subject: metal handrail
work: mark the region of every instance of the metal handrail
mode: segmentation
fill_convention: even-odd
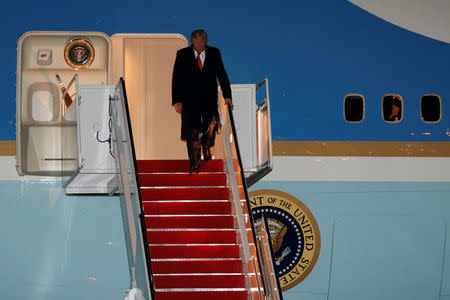
[[[235,145],[237,140],[234,127],[234,123],[235,122],[231,121],[232,127],[232,132],[228,133],[226,126],[222,126],[222,132],[225,148],[225,160],[227,164],[227,168],[231,183],[233,198],[240,201],[240,197],[238,188],[236,175],[234,171],[233,161],[233,157],[231,151],[231,143],[229,139],[230,134],[233,136],[232,141],[234,141]],[[240,233],[243,240],[243,243],[247,246],[249,245],[248,239],[245,230],[245,223],[243,211],[241,205],[235,203],[238,221],[240,224],[239,228],[241,232]],[[244,247],[244,255],[246,258],[246,263],[251,260],[251,256],[249,248],[250,247]],[[232,120],[232,114],[230,114],[231,111],[228,105],[228,115]],[[225,124],[225,120],[222,115],[222,123]],[[245,177],[243,182],[245,185]]]
[[[123,103],[118,103],[117,97],[111,98],[113,110],[112,116],[114,136],[113,141],[115,155],[114,155],[116,163],[119,167],[120,185],[119,191],[123,191],[123,203],[126,215],[122,215],[126,223],[133,222],[124,230],[128,230],[127,247],[129,265],[131,282],[131,288],[137,288],[136,277],[136,263],[137,247],[140,246],[145,256],[144,258],[145,262],[147,288],[150,292],[151,299],[155,299],[155,290],[150,261],[150,253],[147,245],[149,244],[145,224],[145,218],[141,194],[134,143],[131,124],[129,109],[124,80],[121,77],[115,91],[122,93]],[[122,118],[124,122],[121,125],[125,127],[125,137],[121,134],[119,126],[118,111],[115,105],[122,105]],[[125,156],[127,152],[132,157],[128,157],[131,161],[131,165],[127,164]],[[137,237],[140,233],[142,241],[141,245],[137,245]],[[135,201],[134,203],[131,194],[135,195]],[[130,185],[130,178],[135,183]],[[129,145],[126,150],[124,144]]]
[[[245,202],[247,206],[253,238],[256,244],[257,243],[255,225],[251,210],[251,206],[249,200],[247,186],[241,157],[239,147],[236,128],[232,111],[231,106],[227,106],[228,113],[230,120],[232,131],[237,156],[240,169],[240,174],[245,196]],[[261,258],[257,252],[257,259],[260,272],[262,269],[261,262]],[[244,248],[249,249],[249,246],[246,234],[244,242],[247,241],[246,247]],[[263,285],[265,285],[264,281],[264,277],[262,277]],[[267,297],[266,293],[263,294]],[[237,198],[240,199],[240,197]]]
[[[265,287],[268,292],[268,298],[275,300],[283,300],[280,283],[276,275],[275,262],[275,258],[271,241],[269,226],[266,218],[263,213],[261,216],[261,224],[259,230],[257,234],[257,238],[260,243],[258,243],[258,249],[257,249],[260,253],[260,255],[263,259],[261,263],[263,266],[262,270],[267,280],[265,281],[266,287]],[[268,258],[269,260],[267,263],[263,258]],[[266,253],[263,253],[265,249]]]
[[[239,166],[239,176],[241,177],[242,187],[244,191],[245,201],[247,207],[250,226],[255,244],[258,243],[255,227],[255,223],[252,216],[248,193],[246,180],[239,148],[235,123],[233,114],[231,108],[227,105],[227,113],[231,127],[231,133],[228,133],[226,126],[222,126],[222,133],[225,150],[226,163],[236,209],[236,214],[238,221],[240,224],[239,228],[242,239],[245,261],[244,265],[247,270],[247,265],[250,262],[254,263],[254,258],[251,254],[249,248],[250,247],[245,230],[245,222],[242,207],[240,201],[240,197],[237,182],[236,171],[234,167],[234,159],[231,153],[231,141],[233,141]],[[275,281],[279,281],[276,277],[276,273],[271,273],[265,272],[270,275],[262,276],[261,278],[265,287],[271,287],[265,282],[270,279],[266,277],[275,276]],[[262,273],[264,267],[261,263],[262,258],[259,250],[256,253],[259,269]],[[278,286],[277,291],[278,298],[269,298],[265,289],[264,293],[265,299],[282,299],[281,292]],[[221,117],[222,124],[225,125],[225,116],[223,114]],[[271,258],[272,266],[274,268],[273,258]],[[260,288],[259,282],[257,277],[258,289]],[[261,249],[263,245],[259,245],[258,247]],[[240,204],[235,204],[237,200]],[[262,294],[260,290],[259,291],[260,295]],[[257,271],[255,268],[255,274]]]

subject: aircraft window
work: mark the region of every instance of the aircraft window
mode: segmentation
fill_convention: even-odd
[[[422,119],[424,122],[435,123],[440,121],[441,117],[441,106],[442,108],[441,98],[437,95],[424,95],[421,99],[421,115]]]
[[[382,105],[383,115],[383,119],[387,122],[392,123],[396,123],[400,122],[403,118],[403,100],[401,96],[399,95],[391,94],[383,97]]]
[[[362,95],[352,94],[351,95],[347,95],[344,100],[344,116],[346,121],[354,123],[362,122],[364,118],[365,110],[365,103],[364,99]]]

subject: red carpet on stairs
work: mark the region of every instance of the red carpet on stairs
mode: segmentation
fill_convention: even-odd
[[[202,160],[199,174],[189,174],[189,160],[146,160],[137,162],[141,192],[143,202],[152,269],[156,292],[156,300],[192,299],[201,300],[205,299],[238,300],[248,299],[248,293],[245,286],[245,276],[243,272],[243,263],[240,257],[240,248],[236,241],[236,231],[229,201],[229,193],[223,160],[212,160],[206,163]]]

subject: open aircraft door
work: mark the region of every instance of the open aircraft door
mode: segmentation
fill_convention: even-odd
[[[270,109],[269,88],[268,79],[266,78],[257,84],[235,84],[231,85],[233,101],[235,108],[233,111],[235,117],[236,129],[239,142],[242,161],[248,187],[257,182],[270,172],[273,168],[272,159],[272,143],[271,126]],[[264,98],[261,100],[257,99]]]
[[[173,66],[177,50],[188,46],[187,38],[178,34],[115,34],[110,37],[101,32],[27,32],[18,41],[17,113],[17,170],[20,175],[62,176],[71,181],[65,192],[72,193],[109,193],[115,184],[112,180],[115,174],[110,138],[110,114],[107,99],[121,76],[128,84],[130,112],[137,159],[183,159],[187,157],[185,143],[179,138],[181,124],[180,117],[171,106],[171,86]],[[232,88],[237,135],[241,146],[241,155],[248,186],[253,184],[272,170],[272,153],[268,80],[264,79],[258,84],[233,84]],[[266,94],[262,101],[257,102],[257,95],[264,93],[264,85]]]

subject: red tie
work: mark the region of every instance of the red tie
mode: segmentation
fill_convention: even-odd
[[[198,53],[197,60],[198,65],[201,71],[202,71],[202,67],[203,68],[201,60],[200,55],[201,52],[196,52]]]

